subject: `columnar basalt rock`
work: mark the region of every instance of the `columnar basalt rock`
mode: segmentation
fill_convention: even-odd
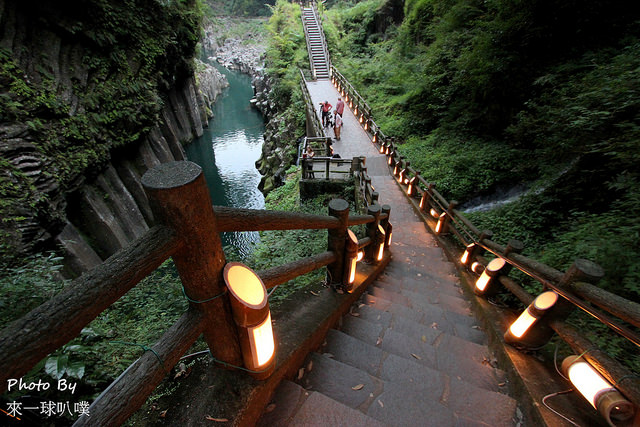
[[[15,63],[25,84],[35,86],[48,81],[56,103],[64,106],[63,113],[51,113],[40,122],[11,122],[10,117],[0,117],[0,160],[3,166],[1,178],[17,189],[6,197],[27,195],[23,202],[11,205],[13,221],[2,224],[3,243],[23,253],[58,247],[65,255],[68,275],[77,275],[94,266],[146,231],[153,222],[150,206],[139,180],[147,169],[162,163],[186,158],[183,145],[202,135],[212,111],[211,106],[228,82],[217,69],[202,63],[196,64],[197,74],[177,81],[171,90],[153,95],[164,102],[156,124],[136,141],[110,150],[101,146],[100,160],[85,170],[60,170],[56,158],[63,158],[69,153],[41,149],[48,146],[40,141],[47,133],[33,130],[39,128],[69,127],[61,121],[87,112],[91,108],[86,104],[99,76],[94,75],[91,63],[94,47],[81,37],[72,37],[67,29],[50,22],[42,22],[37,27],[26,11],[7,2],[0,10],[0,45]],[[132,55],[129,65],[134,76],[140,67]],[[58,138],[75,138],[70,128],[66,134],[58,132]],[[8,86],[3,86],[0,92],[11,94]],[[86,149],[81,141],[77,149]],[[59,178],[63,173],[68,177],[63,181]],[[106,138],[105,147],[111,142]]]

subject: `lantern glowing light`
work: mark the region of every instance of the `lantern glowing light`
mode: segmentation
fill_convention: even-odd
[[[430,209],[430,214],[433,218],[438,219],[440,216],[440,214],[433,208]]]
[[[476,245],[475,243],[471,243],[467,245],[465,250],[460,260],[461,264],[466,265],[467,265],[468,262],[474,249],[475,249]]]
[[[527,307],[510,327],[505,334],[505,340],[508,342],[512,342],[516,339],[522,338],[529,329],[538,319],[545,314],[543,313],[555,305],[559,295],[552,291],[548,291],[541,294]]]
[[[360,255],[358,249],[358,239],[352,230],[347,230],[347,233],[345,247],[345,269],[343,278],[343,282],[348,293],[352,290],[356,274],[356,265],[359,259],[358,259]]]
[[[501,258],[496,258],[490,262],[484,270],[481,275],[476,282],[474,290],[476,294],[482,295],[488,292],[491,284],[493,280],[499,272],[506,264],[505,260]]]
[[[415,184],[416,179],[417,181],[417,177],[414,176],[409,182],[409,186],[407,192],[409,196],[412,196],[414,192]]]
[[[379,243],[378,252],[376,258],[377,261],[381,261],[383,259],[385,243],[385,238],[386,234],[384,228],[380,225],[378,225],[378,235]]]
[[[275,343],[273,333],[266,289],[261,279],[248,266],[238,262],[227,263],[223,271],[223,277],[229,291],[230,302],[234,320],[238,327],[239,339],[244,363],[251,375],[258,379],[263,379],[269,377],[275,368]]]
[[[631,426],[635,425],[633,420],[635,412],[634,405],[623,396],[588,363],[580,356],[573,355],[565,358],[562,364],[562,370],[574,386],[593,407],[603,416],[610,426]]]
[[[439,215],[435,230],[436,234],[438,234],[444,231],[445,221],[447,216],[446,212],[443,212]]]

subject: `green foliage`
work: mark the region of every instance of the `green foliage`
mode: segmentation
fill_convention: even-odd
[[[172,261],[167,261],[153,273],[145,278],[135,287],[101,314],[83,330],[79,336],[44,359],[25,377],[25,381],[49,378],[53,380],[68,378],[78,380],[80,397],[92,400],[100,390],[112,381],[127,367],[140,356],[143,351],[140,345],[151,347],[160,337],[188,308],[188,303],[182,292],[181,284]],[[57,273],[62,267],[62,258],[50,255],[30,258],[27,263],[19,267],[5,267],[0,282],[3,298],[0,302],[0,321],[2,325],[18,318],[47,300],[64,288],[66,282],[57,280]]]

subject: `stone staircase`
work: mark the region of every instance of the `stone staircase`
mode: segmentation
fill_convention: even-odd
[[[307,32],[308,48],[316,74],[316,79],[329,79],[329,62],[325,51],[323,39],[321,32],[322,30],[313,8],[302,8],[302,19],[304,20]]]
[[[453,265],[445,260],[441,249],[436,247],[433,237],[425,232],[423,224],[411,221],[395,225],[391,264],[343,319],[339,328],[330,330],[324,346],[316,353],[311,354],[294,382],[286,381],[281,384],[260,423],[265,426],[323,426],[330,425],[371,426],[512,426],[516,424],[516,401],[507,396],[505,374],[496,368],[485,344],[486,338],[471,315],[458,283]]]

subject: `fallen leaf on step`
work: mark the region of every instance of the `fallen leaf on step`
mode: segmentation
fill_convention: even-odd
[[[378,404],[382,407],[384,407],[384,405],[382,401],[378,400]]]
[[[364,384],[359,384],[357,385],[352,387],[352,390],[359,390],[363,388],[364,386]]]
[[[479,330],[481,328],[479,326],[475,325],[473,325],[472,328],[475,329]]]
[[[418,355],[414,353],[411,353],[411,355],[415,358],[419,360],[421,360],[421,357]]]
[[[437,329],[438,328],[438,324],[435,322],[434,321],[431,325],[432,330],[433,329]]]
[[[499,382],[498,386],[501,387],[505,386],[507,384],[504,382],[500,383]]]
[[[364,303],[360,303],[359,305],[358,303],[358,308],[360,308],[364,306],[365,304]]]
[[[376,346],[379,346],[382,342],[382,338],[380,337],[378,337],[376,342]]]
[[[299,380],[304,376],[304,372],[305,372],[304,368],[300,368],[298,372],[298,380]]]
[[[265,408],[265,412],[270,413],[268,412],[272,412],[276,407],[276,405],[275,403],[271,403]]]
[[[358,313],[354,312],[350,312],[351,315],[355,317],[359,317],[361,315]]]
[[[425,335],[424,334],[421,338],[421,341],[425,343],[427,342],[427,339]]]
[[[307,371],[310,372],[311,372],[313,365],[313,361],[309,361],[307,368]]]
[[[418,277],[422,277],[422,274],[420,273],[417,274]]]
[[[321,294],[318,292],[310,291],[311,294],[315,296],[319,296]]]
[[[372,398],[374,397],[374,394],[372,393],[370,393],[369,397]]]
[[[168,410],[165,410],[163,411],[158,415],[162,418],[165,418]]]
[[[206,417],[207,420],[215,422],[227,422],[230,421],[226,418],[215,418],[208,415]]]

